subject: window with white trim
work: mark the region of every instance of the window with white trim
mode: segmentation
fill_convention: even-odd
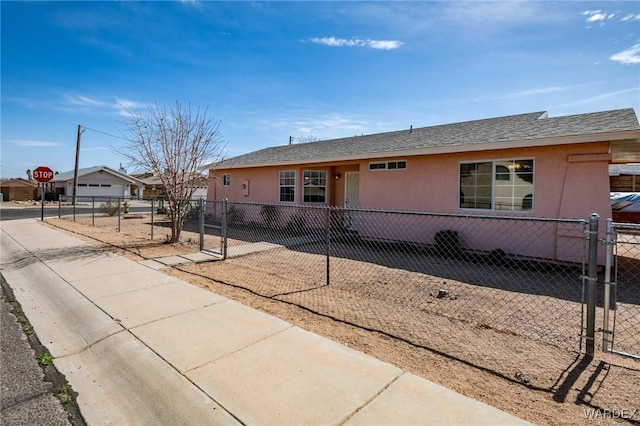
[[[377,162],[373,162],[369,163],[369,171],[390,170],[401,170],[407,168],[407,160],[396,160],[398,161]]]
[[[279,171],[279,202],[295,202],[295,171]]]
[[[326,199],[327,171],[303,171],[303,201],[313,203],[324,203]]]
[[[226,173],[224,174],[223,175],[223,186],[230,186],[231,184],[231,175],[232,174]]]
[[[460,164],[459,175],[460,186],[459,203],[460,208],[476,209],[520,211],[533,211],[534,175],[534,159],[519,159],[517,160],[503,160],[476,162],[466,162]]]

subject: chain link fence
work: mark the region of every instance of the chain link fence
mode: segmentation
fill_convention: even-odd
[[[612,352],[619,353],[640,359],[640,224],[616,223],[610,222],[609,229],[612,236],[608,249],[613,252],[613,273],[609,272],[611,284],[605,288],[610,300],[609,307],[613,314],[612,323],[609,327],[605,324],[605,330],[609,332],[609,341],[606,342],[607,335],[605,335],[605,346],[607,342]]]
[[[125,222],[135,225],[135,234],[140,237],[140,242],[147,241],[166,241],[171,233],[170,219],[168,215],[168,203],[164,198],[138,199],[115,197],[70,196],[60,195],[58,202],[58,218],[77,222],[99,228],[121,232],[125,226]],[[202,200],[182,200],[184,207],[187,211],[182,229],[187,233],[203,234],[200,228],[201,220]],[[127,226],[127,232],[131,232],[131,226]]]
[[[266,297],[300,306],[313,312],[465,360],[471,359],[468,342],[480,339],[487,351],[491,351],[491,332],[511,336],[513,343],[506,351],[535,343],[571,350],[582,350],[584,344],[587,261],[587,221],[351,209],[333,207],[190,200],[184,203],[188,211],[183,232],[196,239],[200,249],[215,253],[227,261],[212,266],[212,278]],[[606,304],[612,308],[610,324],[604,323],[602,345],[606,351],[640,354],[640,231],[637,227],[615,223],[613,278],[599,278],[611,284],[609,299],[598,292],[598,322],[607,317]],[[143,217],[136,225],[142,239],[161,241],[171,232],[164,202],[157,199],[142,201],[80,197],[73,204],[71,197],[61,198],[59,209],[73,208],[73,214],[66,210],[66,218],[120,231],[122,222],[136,216]],[[496,365],[490,367],[499,371],[504,367],[504,357],[494,357]],[[604,255],[597,261],[602,267]],[[130,204],[125,215],[125,202]]]
[[[449,360],[538,391],[549,392],[556,401],[563,401],[574,387],[581,368],[588,368],[580,359],[594,355],[594,347],[603,345],[599,355],[619,360],[605,371],[610,385],[598,384],[596,407],[637,405],[637,396],[632,391],[639,377],[633,359],[608,354],[637,355],[640,330],[640,276],[637,227],[619,226],[609,236],[613,244],[603,244],[605,232],[597,232],[598,217],[588,220],[556,220],[519,217],[444,214],[354,209],[331,207],[192,200],[184,205],[188,210],[180,244],[166,245],[170,222],[158,200],[130,201],[130,212],[125,216],[122,199],[115,200],[119,210],[113,217],[100,210],[102,202],[77,199],[77,215],[66,212],[68,219],[93,224],[91,236],[148,259],[203,250],[216,254],[221,261],[180,265],[177,269],[203,279],[246,290],[265,299],[274,310],[289,316],[288,304],[357,328],[350,338],[344,333],[333,336],[333,328],[317,331],[346,344],[362,335],[377,336],[369,349],[370,339],[358,340],[359,349],[377,354],[385,350],[379,341],[389,339],[389,348],[410,348],[410,358],[398,358],[398,364],[410,369],[415,362],[424,375],[423,349],[443,357],[445,363],[432,368],[443,368]],[[581,393],[603,378],[592,376]],[[615,248],[609,263],[603,247]],[[475,382],[482,376],[465,376],[463,380]],[[395,364],[395,353],[382,357]],[[606,321],[607,306],[611,306],[609,326]],[[606,282],[611,292],[607,305]],[[289,320],[295,323],[304,316]],[[138,215],[144,218],[124,219]]]
[[[211,277],[217,281],[249,290],[255,294],[303,307],[313,312],[380,333],[472,363],[480,363],[483,367],[512,376],[513,372],[528,367],[521,357],[509,357],[509,351],[522,352],[523,347],[533,349],[529,359],[535,359],[547,345],[576,351],[582,349],[587,222],[582,220],[559,220],[438,214],[244,203],[206,202],[207,232],[219,232],[222,251],[227,261],[210,266]],[[497,333],[510,336],[508,347],[497,347],[492,338]],[[496,350],[503,351],[502,356],[493,356]]]

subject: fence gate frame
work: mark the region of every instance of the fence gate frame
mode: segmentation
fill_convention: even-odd
[[[640,230],[640,224],[624,223],[618,223],[609,218],[606,223],[606,236],[605,245],[606,249],[604,285],[603,314],[603,340],[602,345],[603,351],[635,359],[640,361],[640,354],[634,354],[614,349],[615,332],[617,315],[618,311],[617,306],[618,272],[618,229],[623,229]],[[610,317],[611,306],[612,300],[614,307],[613,321]],[[612,297],[612,289],[613,291],[613,300]]]

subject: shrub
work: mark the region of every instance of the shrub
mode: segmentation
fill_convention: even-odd
[[[101,211],[109,216],[113,216],[117,214],[119,209],[118,202],[117,200],[110,200],[106,202],[105,202],[100,205],[100,209]]]
[[[441,230],[436,233],[434,238],[435,242],[435,247],[438,253],[445,255],[455,255],[460,254],[461,250],[460,241],[459,236],[457,231],[453,230]]]
[[[238,208],[234,205],[230,205],[228,209],[227,214],[227,222],[230,224],[239,224],[243,222],[243,217],[244,215],[242,210]]]
[[[261,209],[261,215],[264,221],[269,227],[273,226],[277,219],[278,213],[276,206],[272,205],[263,205]]]
[[[307,226],[305,220],[303,216],[298,214],[292,215],[287,223],[286,228],[288,231],[294,234],[301,234],[306,232]]]

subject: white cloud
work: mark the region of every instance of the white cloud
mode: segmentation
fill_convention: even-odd
[[[640,21],[640,14],[628,14],[620,19],[621,22],[625,22]]]
[[[479,97],[474,99],[474,101],[499,100],[519,98],[531,96],[536,96],[567,91],[590,86],[598,83],[587,83],[587,84],[563,86],[551,86],[539,88],[525,90],[492,96]]]
[[[591,15],[587,18],[587,22],[592,22],[603,21],[606,19],[606,15],[605,15],[601,13],[596,13]]]
[[[509,1],[493,2],[459,1],[455,1],[446,3],[443,13],[447,19],[465,26],[487,26],[510,27],[524,23],[537,22],[547,22],[556,18],[548,12],[543,4],[532,2]]]
[[[619,62],[625,64],[636,64],[640,63],[640,43],[637,43],[629,48],[620,52],[613,54],[609,59],[613,61]]]
[[[62,143],[45,141],[31,140],[9,140],[7,142],[13,145],[23,147],[53,147],[62,146]]]
[[[398,48],[402,46],[403,42],[392,40],[387,40],[389,41],[384,40],[380,41],[376,40],[371,40],[370,39],[369,44],[370,47],[375,49],[390,50]]]
[[[559,105],[558,108],[569,107],[594,103],[598,104],[605,100],[608,100],[612,98],[620,98],[624,95],[635,92],[639,92],[640,90],[639,88],[631,88],[603,94],[580,100],[570,103]]]
[[[80,106],[97,107],[107,106],[109,104],[104,102],[87,96],[79,95],[65,95],[65,97],[69,103]]]
[[[114,112],[121,116],[125,116],[130,115],[131,111],[147,106],[134,100],[120,98],[108,99],[103,99],[91,96],[76,94],[75,95],[63,94],[63,102],[54,103],[56,109],[69,112],[100,112],[109,114]]]
[[[111,106],[117,111],[118,115],[125,117],[131,116],[133,111],[136,110],[141,109],[146,107],[146,105],[132,100],[122,99],[117,98],[115,104]]]
[[[368,47],[373,49],[388,50],[396,49],[402,46],[405,43],[395,40],[374,40],[368,39],[364,40],[359,38],[343,39],[345,38],[338,38],[331,36],[333,37],[316,37],[309,39],[310,42],[334,47]]]
[[[586,20],[588,23],[592,23],[599,22],[602,24],[607,20],[613,19],[617,15],[614,13],[608,13],[604,11],[598,10],[585,10],[580,14],[587,17]],[[624,20],[625,18],[620,19]]]

